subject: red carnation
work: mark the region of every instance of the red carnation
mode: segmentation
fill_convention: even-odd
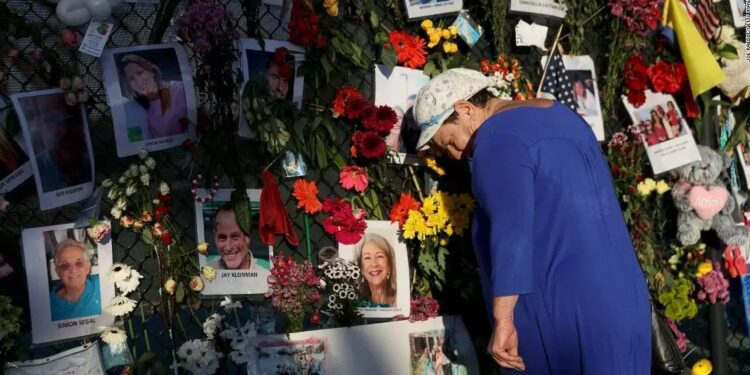
[[[345,113],[347,104],[351,100],[357,98],[362,98],[362,94],[355,88],[350,86],[341,86],[338,90],[332,104],[333,117],[336,118]]]
[[[648,82],[648,67],[640,54],[632,54],[626,63],[622,73],[625,85],[630,90],[645,90]]]
[[[170,233],[166,232],[164,232],[161,237],[161,241],[164,246],[168,246],[172,244],[172,239]]]
[[[686,77],[686,72],[684,67],[681,63],[669,64],[662,60],[648,68],[648,75],[655,91],[673,94],[679,92]]]
[[[368,111],[365,117],[365,113],[363,113],[362,124],[362,129],[373,130],[382,133],[386,133],[391,130],[398,120],[398,117],[395,111],[388,105],[374,107],[373,111]]]
[[[169,209],[165,206],[160,204],[155,207],[154,212],[154,218],[156,222],[160,222],[169,212]]]
[[[289,26],[290,34],[290,42],[304,46],[319,44],[319,17],[315,12],[309,0],[295,0],[292,4]]]
[[[365,159],[377,159],[386,153],[386,145],[384,139],[379,136],[375,131],[358,131],[352,137],[352,141],[356,151],[356,155]]]
[[[337,199],[326,198],[323,202],[322,211],[329,213],[333,215],[337,215],[343,213],[353,211],[350,203],[344,200],[336,198]]]
[[[645,92],[642,90],[629,90],[627,94],[627,98],[630,103],[635,107],[639,107],[644,104],[646,99]]]
[[[348,119],[352,120],[359,119],[362,115],[364,111],[373,106],[369,101],[363,98],[359,97],[360,98],[353,98],[346,103],[346,107],[345,114]]]

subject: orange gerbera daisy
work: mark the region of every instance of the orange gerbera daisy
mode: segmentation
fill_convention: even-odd
[[[398,222],[400,226],[403,226],[407,219],[409,211],[414,210],[419,210],[421,207],[421,203],[414,198],[411,194],[407,193],[402,193],[398,202],[391,209],[389,217],[392,222]]]
[[[318,198],[318,188],[315,182],[302,179],[298,179],[293,185],[293,191],[292,195],[298,200],[297,208],[303,208],[306,213],[310,214],[314,214],[318,212],[322,209],[322,204]]]
[[[403,31],[392,31],[389,35],[389,41],[385,47],[394,49],[397,55],[397,61],[407,67],[411,68],[418,69],[425,65],[427,61],[426,41],[418,35],[412,35]]]

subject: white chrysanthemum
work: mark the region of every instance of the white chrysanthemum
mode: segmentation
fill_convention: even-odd
[[[105,307],[105,311],[109,314],[116,317],[119,316],[123,316],[133,311],[136,306],[136,301],[133,300],[124,296],[117,296],[113,297]]]
[[[231,328],[229,328],[224,330],[218,335],[221,337],[228,340],[232,340],[239,335],[238,330]]]
[[[165,182],[161,182],[159,187],[159,191],[161,195],[167,195],[170,193],[170,189],[169,185]]]
[[[138,166],[135,164],[131,164],[127,172],[125,173],[129,173],[129,176],[135,177],[138,176],[139,172]]]
[[[119,282],[116,282],[116,285],[123,295],[125,295],[136,290],[140,284],[140,279],[144,277],[136,270],[132,269],[129,277]]]
[[[127,180],[126,176],[121,176],[118,180],[118,181],[120,184],[124,184]]]
[[[144,186],[148,186],[150,181],[150,175],[147,173],[140,176],[140,180],[143,184]]]
[[[203,324],[203,331],[208,339],[213,339],[218,327],[220,327],[222,320],[222,316],[216,313],[209,316]]]
[[[148,156],[148,151],[146,149],[142,149],[138,152],[137,156],[138,154],[139,159],[143,160],[144,159]]]
[[[129,185],[128,185],[125,191],[126,196],[130,196],[134,194],[136,191],[135,185],[131,184]]]
[[[155,160],[153,158],[149,157],[144,161],[144,164],[150,169],[154,169],[156,164]]]
[[[110,351],[114,354],[118,354],[124,352],[127,348],[127,337],[125,331],[119,328],[115,327],[109,327],[104,331],[102,332],[100,336],[102,340],[110,346]]]
[[[106,274],[107,279],[115,283],[125,281],[131,274],[132,268],[126,264],[120,263],[116,263],[111,266]]]
[[[127,202],[124,197],[119,197],[116,203],[116,207],[120,209],[121,210],[125,210],[127,207]]]
[[[102,187],[107,188],[111,187],[113,185],[113,181],[110,179],[105,179],[101,184]]]
[[[237,330],[236,334],[232,339],[231,346],[233,351],[230,355],[230,357],[235,363],[240,364],[246,363],[254,359],[253,340],[257,335],[257,330],[254,322],[247,321],[244,326]]]
[[[241,303],[239,301],[233,302],[229,296],[225,296],[220,305],[221,306],[227,311],[234,309],[237,309],[242,307]]]
[[[112,216],[116,219],[118,219],[120,218],[122,214],[122,210],[117,207],[113,207],[110,212]]]
[[[147,174],[148,172],[148,168],[144,165],[139,165],[139,171],[141,175]]]
[[[112,200],[116,199],[119,195],[119,191],[117,188],[113,188],[108,191],[107,196],[110,200]]]

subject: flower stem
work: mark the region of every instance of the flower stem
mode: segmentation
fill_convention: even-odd
[[[134,331],[132,323],[132,318],[128,318],[128,325],[130,337],[132,338],[136,337],[134,335]],[[132,347],[132,354],[134,358],[137,358],[137,349],[135,344],[133,344]]]
[[[144,311],[143,304],[140,304],[141,319],[142,321],[144,335],[146,350],[148,352],[152,351],[151,350],[150,341],[148,331],[145,326],[146,324],[145,312]]]

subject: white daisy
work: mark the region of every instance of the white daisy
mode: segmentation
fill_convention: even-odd
[[[202,340],[197,339],[187,341],[181,345],[177,352],[179,358],[189,363],[196,363],[200,358],[201,352]]]
[[[133,300],[124,296],[117,296],[112,298],[109,302],[104,308],[107,313],[113,316],[123,316],[133,311],[136,306],[136,301]]]
[[[126,264],[120,263],[116,263],[111,266],[106,274],[107,279],[111,281],[116,283],[125,281],[131,274],[132,268]]]
[[[118,354],[124,352],[127,348],[127,337],[125,331],[119,328],[115,327],[109,327],[104,331],[102,332],[100,336],[102,340],[110,346],[110,351],[114,354]]]
[[[136,290],[140,284],[140,279],[144,277],[136,270],[132,269],[129,277],[121,282],[116,282],[117,288],[125,295]]]

